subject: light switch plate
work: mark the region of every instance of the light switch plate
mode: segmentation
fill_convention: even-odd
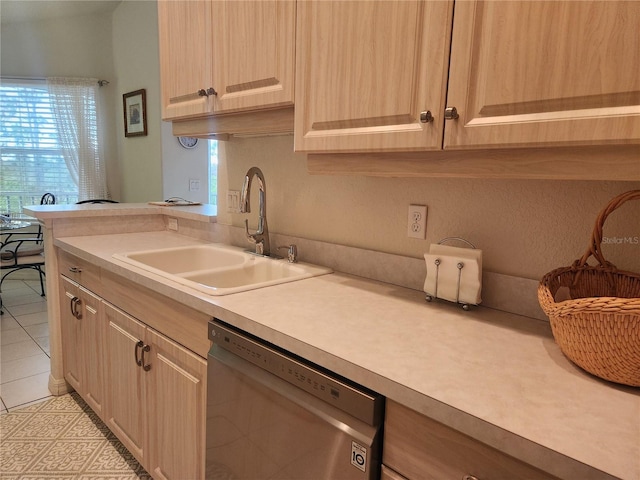
[[[229,190],[227,193],[227,213],[240,213],[240,191]]]
[[[199,191],[200,189],[200,180],[198,179],[189,179],[189,191]]]

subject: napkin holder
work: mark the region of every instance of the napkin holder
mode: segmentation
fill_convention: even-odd
[[[448,237],[435,244],[431,244],[429,252],[424,254],[427,272],[424,285],[425,299],[430,302],[435,298],[439,298],[462,305],[463,310],[468,310],[470,305],[477,305],[481,303],[482,272],[482,252],[469,242],[459,237]],[[443,244],[451,241],[459,241],[467,244],[471,248],[461,248]]]

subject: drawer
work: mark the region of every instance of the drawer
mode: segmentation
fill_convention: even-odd
[[[106,300],[153,329],[168,337],[206,359],[210,346],[210,342],[208,338],[208,323],[210,316],[166,297],[110,272],[104,270],[102,278],[104,288],[102,297]]]
[[[102,290],[100,268],[93,264],[62,250],[58,249],[58,265],[59,273],[74,281],[95,293],[100,295]]]
[[[512,480],[518,478],[525,478],[529,480],[549,480],[557,478],[501,452],[468,436],[388,399],[386,409],[383,459],[383,463],[409,480],[440,480],[445,478],[456,479],[469,478],[499,480]]]
[[[407,480],[407,479],[393,470],[389,468],[384,465],[382,465],[381,474],[381,480]]]

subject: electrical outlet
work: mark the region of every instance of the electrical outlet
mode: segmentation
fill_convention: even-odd
[[[408,211],[408,225],[407,234],[409,238],[426,239],[426,228],[427,206],[419,205],[410,205]]]
[[[169,217],[168,219],[167,228],[170,230],[177,231],[178,229],[178,220],[177,218]]]

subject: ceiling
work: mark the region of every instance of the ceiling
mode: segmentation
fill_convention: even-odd
[[[46,19],[104,13],[113,11],[123,0],[0,0],[0,18],[2,24],[44,20]]]

